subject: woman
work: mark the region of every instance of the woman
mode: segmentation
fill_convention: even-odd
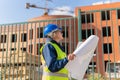
[[[56,25],[54,24],[48,24],[44,29],[44,36],[47,38],[46,43],[41,49],[40,51],[42,55],[42,64],[44,65],[43,69],[43,73],[42,80],[68,80],[68,71],[65,67],[65,66],[68,62],[69,60],[73,60],[75,56],[74,54],[69,54],[67,57],[66,54],[63,48],[60,44],[60,41],[63,40],[62,32],[61,31],[63,30]]]

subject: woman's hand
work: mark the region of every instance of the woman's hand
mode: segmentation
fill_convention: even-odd
[[[73,54],[69,54],[68,56],[68,60],[73,60],[75,58],[75,54],[71,53]]]

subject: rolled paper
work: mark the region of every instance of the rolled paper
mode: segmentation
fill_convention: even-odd
[[[98,43],[99,38],[95,35],[92,35],[83,42],[79,44],[78,45],[75,51],[73,52],[76,56],[74,60],[68,62],[68,63],[65,67],[68,69],[69,73],[70,76],[75,79],[79,80],[83,80],[84,75],[92,58],[93,56]]]

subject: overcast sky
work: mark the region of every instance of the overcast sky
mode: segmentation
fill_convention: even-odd
[[[26,3],[34,4],[40,7],[45,7],[45,0],[0,0],[0,24],[5,24],[9,23],[22,22],[27,21],[29,19],[39,16],[43,15],[44,11],[45,10],[40,9],[30,8],[31,9],[26,9],[25,6]],[[120,0],[50,0],[48,1],[48,5],[47,7],[54,9],[67,10],[74,11],[75,7],[80,6],[85,6],[99,4],[114,2],[120,2]],[[54,15],[60,14],[60,15],[64,14],[69,15],[74,15],[74,14],[69,12],[53,11],[51,10],[49,13],[49,14]]]

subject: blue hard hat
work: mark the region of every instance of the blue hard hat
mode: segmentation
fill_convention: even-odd
[[[57,25],[53,24],[48,24],[44,29],[44,34],[45,38],[49,33],[59,30],[62,30],[62,28],[59,28]]]

